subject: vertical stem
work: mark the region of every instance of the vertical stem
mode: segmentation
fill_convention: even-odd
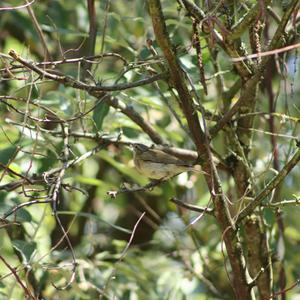
[[[210,159],[209,140],[207,133],[202,131],[199,123],[198,116],[193,106],[193,100],[186,83],[184,74],[181,68],[172,46],[168,35],[160,1],[158,0],[148,0],[148,5],[156,39],[167,61],[170,72],[170,79],[178,94],[180,101],[181,107],[187,120],[190,131],[196,146],[199,157],[202,162],[202,166],[204,171],[212,176],[206,176],[206,180],[215,205],[215,214],[222,231],[225,244],[232,269],[232,276],[233,280],[232,285],[237,299],[254,299],[254,295],[249,287],[250,277],[247,270],[244,256],[239,237],[238,231],[231,218],[226,198],[222,190],[221,184],[213,161]]]

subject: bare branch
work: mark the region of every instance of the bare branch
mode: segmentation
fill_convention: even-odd
[[[294,155],[290,160],[281,170],[266,186],[240,213],[238,217],[237,222],[238,222],[242,221],[245,217],[251,214],[255,209],[257,207],[262,204],[262,202],[272,191],[275,188],[284,180],[289,173],[296,165],[299,162],[300,158],[300,149],[298,149]]]
[[[25,8],[31,5],[36,1],[34,0],[33,0],[29,2],[27,1],[26,1],[27,3],[23,5],[12,7],[0,7],[0,11],[9,11],[16,10],[20,9]]]
[[[119,91],[144,85],[149,84],[162,79],[167,79],[168,75],[167,73],[163,73],[155,75],[151,77],[139,80],[135,82],[131,83],[118,84],[110,86],[93,86],[77,80],[69,76],[61,74],[59,75],[53,74],[40,68],[34,64],[22,58],[12,49],[9,53],[10,56],[14,58],[14,59],[41,76],[58,82],[64,85],[73,87],[74,88],[86,91],[89,93],[93,93],[94,95],[98,93],[114,91]]]

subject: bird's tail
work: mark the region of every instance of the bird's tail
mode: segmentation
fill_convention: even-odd
[[[209,175],[208,173],[202,170],[200,165],[194,165],[190,167],[190,171],[203,174],[208,175]]]

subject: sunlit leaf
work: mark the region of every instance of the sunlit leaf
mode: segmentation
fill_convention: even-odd
[[[110,106],[103,102],[100,102],[95,108],[93,111],[93,119],[97,128],[96,127],[97,131],[98,131],[102,129],[103,122],[105,117],[106,117],[109,112],[110,108]]]
[[[34,242],[29,242],[21,240],[13,240],[12,243],[13,247],[22,255],[23,261],[24,264],[28,264],[30,261],[30,260],[36,249],[36,243]]]
[[[0,150],[0,162],[5,165],[9,162],[12,157],[16,154],[17,147],[13,146],[10,146],[10,147]]]

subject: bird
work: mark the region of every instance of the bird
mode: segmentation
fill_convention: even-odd
[[[156,180],[166,180],[183,172],[190,171],[195,171],[199,172],[192,163],[185,161],[167,153],[161,150],[138,143],[132,144],[134,152],[134,164],[139,173],[151,179]],[[203,173],[205,172],[199,171]]]

